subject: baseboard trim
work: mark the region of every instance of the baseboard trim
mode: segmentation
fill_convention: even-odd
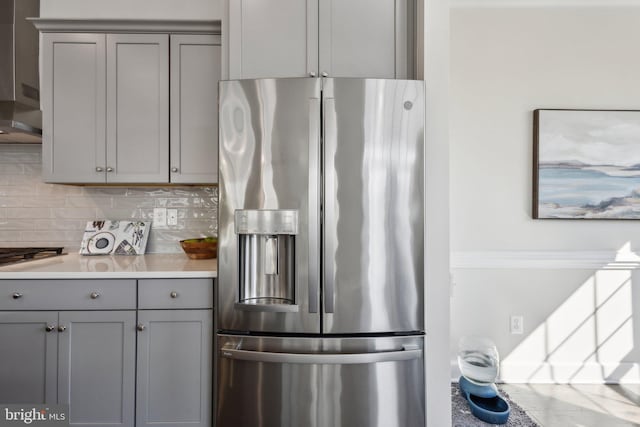
[[[501,383],[579,384],[640,384],[640,363],[625,362],[615,363],[595,363],[577,364],[544,362],[544,363],[501,364],[499,377],[496,382]],[[457,382],[461,374],[456,360],[451,360],[451,382]]]

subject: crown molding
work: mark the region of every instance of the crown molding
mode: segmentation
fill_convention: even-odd
[[[199,34],[221,34],[221,20],[141,20],[119,19],[68,19],[46,18],[27,18],[39,31],[46,32],[106,32],[115,33],[119,32],[134,33],[176,33]]]

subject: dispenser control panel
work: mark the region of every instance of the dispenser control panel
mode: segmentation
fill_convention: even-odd
[[[298,235],[298,210],[235,210],[235,230],[236,234],[263,234],[286,235]]]

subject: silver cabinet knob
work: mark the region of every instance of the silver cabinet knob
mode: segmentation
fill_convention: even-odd
[[[96,292],[92,292],[90,295],[91,300],[92,299],[96,299],[100,297],[100,293]]]
[[[112,172],[115,170],[111,167],[107,167],[106,170],[108,172]]]
[[[58,332],[64,332],[66,330],[66,326],[62,325],[59,325],[58,328]]]
[[[328,77],[329,74],[326,72],[322,72],[322,77]]]
[[[53,331],[55,328],[55,326],[53,325],[47,324],[45,328],[46,331],[49,332]]]
[[[170,293],[170,297],[175,299],[176,298],[178,297],[178,293],[175,291],[173,291]]]
[[[99,166],[95,168],[96,172],[103,172],[104,170],[104,168],[103,167],[99,167]]]
[[[176,167],[172,167],[171,170],[171,172],[178,172],[178,168]]]
[[[144,331],[146,327],[145,326],[144,324],[140,323],[138,323],[137,328],[138,331]]]
[[[12,297],[13,299],[17,299],[22,298],[23,294],[19,292],[14,292],[16,293],[13,293]]]
[[[313,71],[311,71],[310,73],[309,71],[309,76],[311,77],[315,77],[316,75],[317,74]]]

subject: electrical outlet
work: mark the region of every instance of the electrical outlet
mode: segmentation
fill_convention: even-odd
[[[157,228],[162,227],[166,227],[167,223],[167,209],[165,208],[154,208],[153,217],[153,222],[152,226]]]
[[[510,333],[513,334],[523,334],[524,332],[523,316],[521,315],[512,315],[510,318]]]
[[[167,225],[172,226],[176,226],[178,223],[178,216],[177,209],[167,209]]]

